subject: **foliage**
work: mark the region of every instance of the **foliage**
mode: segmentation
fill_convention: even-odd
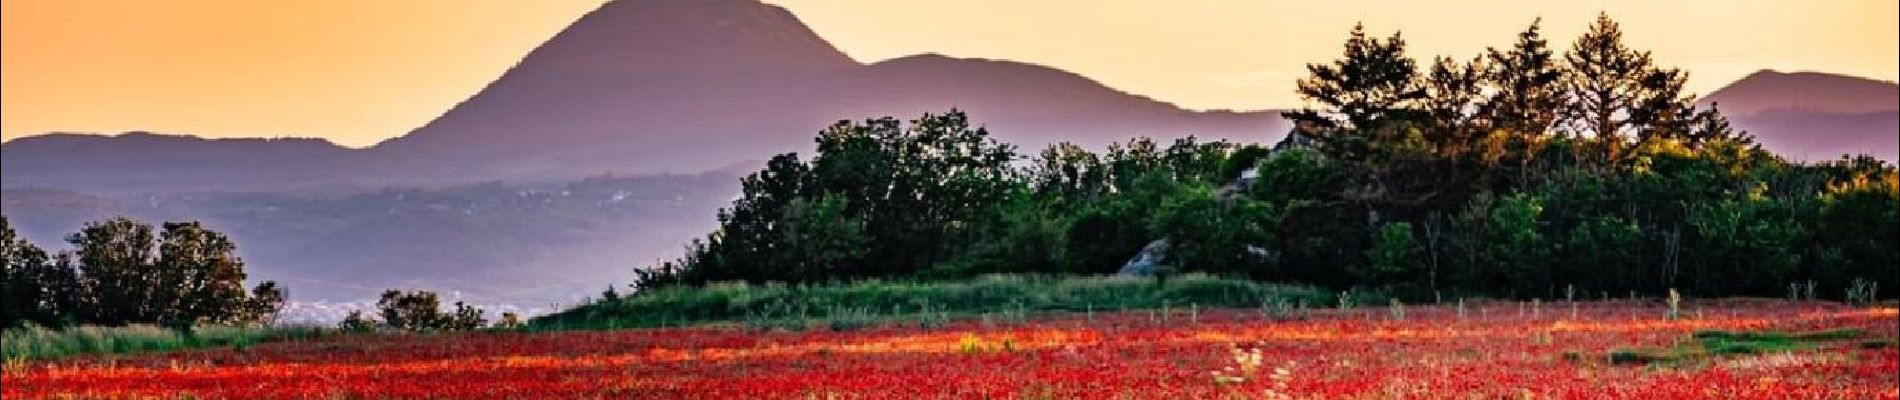
[[[1820,281],[1820,293],[1843,293],[1855,278],[1895,287],[1900,254],[1900,176],[1893,165],[1864,156],[1817,164],[1791,163],[1761,149],[1713,108],[1698,108],[1683,86],[1688,75],[1629,45],[1616,21],[1603,14],[1566,49],[1552,49],[1536,20],[1509,45],[1463,61],[1442,56],[1425,65],[1410,57],[1400,34],[1381,37],[1355,25],[1338,60],[1311,64],[1296,89],[1311,107],[1282,114],[1296,126],[1273,148],[1183,138],[1164,144],[1143,137],[1113,144],[1098,152],[1070,143],[1057,143],[1025,159],[958,112],[927,114],[905,125],[892,118],[839,123],[819,134],[814,158],[783,154],[743,181],[744,194],[720,215],[720,229],[689,246],[684,257],[637,271],[636,298],[651,289],[731,281],[807,283],[858,279],[957,279],[992,273],[1099,274],[1116,272],[1150,243],[1167,244],[1156,269],[1323,286],[1329,290],[1384,289],[1409,299],[1438,301],[1445,294],[1551,299],[1567,293],[1660,293],[1676,287],[1699,296],[1780,295],[1787,282]]]
[[[21,359],[40,360],[87,354],[124,354],[138,352],[155,352],[219,346],[245,347],[257,343],[282,340],[299,340],[323,336],[323,330],[305,327],[265,327],[222,325],[199,326],[189,330],[184,330],[141,324],[114,327],[92,326],[81,326],[62,329],[50,329],[31,324],[4,330],[4,340],[0,340],[0,355],[9,360]]]
[[[658,287],[612,302],[598,302],[533,319],[528,324],[532,329],[607,329],[625,327],[676,326],[700,322],[745,320],[761,327],[805,326],[804,319],[862,321],[862,316],[831,315],[837,313],[875,314],[898,320],[915,317],[931,318],[943,314],[969,315],[1013,311],[1067,311],[1078,312],[1173,307],[1253,307],[1272,301],[1321,305],[1330,301],[1329,293],[1308,287],[1267,284],[1188,273],[1159,283],[1152,279],[1121,277],[1075,277],[992,275],[958,281],[888,281],[872,280],[810,285],[721,283],[697,287]]]
[[[4,217],[0,219],[0,257],[5,261],[0,280],[8,300],[0,317],[0,326],[13,326],[25,322],[54,327],[78,324],[121,325],[137,323],[158,324],[182,329],[201,324],[272,324],[286,296],[283,288],[273,281],[263,282],[247,293],[242,284],[246,278],[243,261],[236,256],[236,245],[228,237],[197,222],[165,223],[156,234],[152,226],[125,218],[90,223],[68,239],[74,250],[49,257],[45,251],[17,237]]]
[[[377,303],[378,309],[382,324],[394,329],[414,332],[437,331],[463,331],[483,328],[487,322],[484,318],[482,310],[459,301],[455,302],[452,310],[446,311],[442,310],[438,295],[430,291],[410,291],[388,290],[383,293]],[[346,330],[362,330],[363,326],[370,323],[354,312],[339,326]]]
[[[364,315],[361,310],[351,310],[338,324],[338,329],[347,332],[369,332],[376,329],[377,323]]]
[[[1371,247],[1367,251],[1368,265],[1353,270],[1364,282],[1382,284],[1401,282],[1413,269],[1410,265],[1416,258],[1417,245],[1413,235],[1412,225],[1405,222],[1386,223],[1379,229]]]

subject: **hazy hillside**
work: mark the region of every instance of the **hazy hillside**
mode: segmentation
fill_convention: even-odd
[[[1001,139],[1034,148],[1059,139],[1103,143],[1136,135],[1175,136],[1192,133],[1270,143],[1284,131],[1275,113],[1203,113],[1108,88],[1093,80],[1058,69],[1023,63],[921,55],[862,65],[837,50],[784,9],[752,0],[613,1],[584,17],[534,51],[487,88],[412,134],[383,143],[370,150],[383,160],[410,160],[395,170],[464,173],[477,166],[492,176],[542,177],[606,171],[703,171],[737,160],[802,149],[811,134],[834,121],[890,115],[907,117],[960,107],[991,126]]]
[[[1870,154],[1890,162],[1900,159],[1900,85],[1891,82],[1824,73],[1804,72],[1786,73],[1764,69],[1703,97],[1698,103],[1705,107],[1713,104],[1730,117],[1734,126],[1752,132],[1764,147],[1795,160],[1822,160],[1836,158],[1844,154]]]
[[[1803,111],[1849,113],[1861,113],[1900,109],[1900,87],[1892,82],[1842,75],[1817,72],[1783,72],[1772,70],[1760,70],[1709,94],[1698,102],[1704,105],[1718,101],[1723,112],[1735,115],[1750,115],[1770,111]]]
[[[129,193],[144,191],[182,191],[242,187],[257,189],[284,189],[319,184],[342,177],[349,160],[359,156],[349,149],[337,146],[323,139],[207,139],[192,136],[131,132],[117,135],[73,134],[53,134],[20,138],[0,145],[0,176],[7,188],[50,187],[100,192]]]
[[[824,89],[839,104],[830,108],[842,111],[843,115],[881,115],[912,116],[959,107],[982,121],[1003,140],[1022,146],[1030,154],[1053,142],[1070,141],[1099,146],[1137,136],[1165,138],[1194,134],[1202,138],[1267,143],[1277,141],[1287,130],[1276,111],[1236,112],[1223,111],[1187,112],[1172,104],[1112,89],[1084,76],[1054,68],[1012,61],[947,57],[935,53],[888,60],[868,65]]]
[[[365,150],[342,149],[319,141],[215,141],[146,135],[34,137],[5,143],[6,187],[47,186],[95,190],[270,189],[305,183],[426,185],[498,179],[552,181],[600,174],[695,173],[804,148],[811,134],[838,120],[886,116],[913,117],[921,112],[963,108],[992,127],[999,137],[1033,150],[1057,139],[1099,144],[1138,135],[1169,137],[1190,134],[1271,143],[1286,130],[1275,112],[1197,112],[1104,86],[1094,80],[1050,67],[1022,63],[922,55],[864,65],[840,52],[784,9],[752,0],[611,1],[580,19],[529,54],[490,85],[419,129]],[[90,161],[70,162],[77,155]]]
[[[480,301],[531,305],[563,300],[576,293],[598,292],[608,280],[624,279],[635,265],[676,254],[683,244],[714,226],[714,211],[737,191],[732,175],[708,174],[620,178],[600,177],[567,184],[536,187],[493,183],[437,189],[389,189],[364,192],[232,193],[151,195],[112,197],[49,189],[6,190],[0,194],[4,212],[24,237],[48,249],[65,249],[63,238],[86,222],[123,215],[153,223],[169,220],[202,220],[211,228],[234,236],[254,278],[287,282],[297,300],[353,300],[372,297],[385,287],[416,287],[455,291]]]

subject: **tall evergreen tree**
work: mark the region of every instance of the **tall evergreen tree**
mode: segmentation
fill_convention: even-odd
[[[1708,109],[1698,111],[1693,118],[1693,125],[1690,129],[1685,141],[1690,149],[1700,149],[1706,143],[1730,141],[1745,145],[1754,145],[1754,138],[1746,132],[1734,128],[1726,117],[1719,110],[1719,104],[1711,104]]]
[[[1425,79],[1425,87],[1428,95],[1423,102],[1430,126],[1426,138],[1447,155],[1456,155],[1464,152],[1477,132],[1485,129],[1477,120],[1484,94],[1483,79],[1487,67],[1482,59],[1475,59],[1464,64],[1447,57],[1437,57]]]
[[[1679,89],[1679,76],[1675,73],[1660,70],[1653,66],[1649,52],[1630,49],[1623,41],[1620,26],[1606,14],[1602,13],[1586,32],[1573,45],[1565,57],[1570,71],[1565,80],[1571,99],[1567,117],[1572,132],[1591,135],[1599,141],[1603,149],[1600,160],[1607,163],[1619,163],[1639,134],[1638,130],[1664,119],[1656,101],[1667,96],[1672,83]]]
[[[1508,50],[1487,49],[1485,57],[1488,62],[1483,74],[1485,83],[1492,90],[1480,112],[1492,127],[1520,135],[1544,135],[1558,122],[1565,102],[1564,71],[1540,33],[1540,18],[1519,34],[1516,43]]]
[[[1355,26],[1344,46],[1343,58],[1330,64],[1307,64],[1309,76],[1297,82],[1297,93],[1305,100],[1318,104],[1318,108],[1307,108],[1282,114],[1296,124],[1295,132],[1318,140],[1329,154],[1360,154],[1367,150],[1362,138],[1392,122],[1413,120],[1427,94],[1420,80],[1416,61],[1405,54],[1406,43],[1398,32],[1383,40],[1367,36],[1362,24]]]

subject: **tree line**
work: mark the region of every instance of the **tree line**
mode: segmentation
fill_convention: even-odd
[[[285,288],[270,280],[246,290],[244,263],[236,254],[236,244],[223,234],[206,228],[198,222],[167,222],[158,227],[124,218],[89,223],[67,239],[74,249],[51,254],[18,236],[4,216],[0,216],[0,292],[6,297],[0,307],[0,326],[10,327],[30,323],[45,326],[153,324],[181,328],[208,323],[273,324],[286,298]]]
[[[1311,65],[1296,90],[1311,106],[1283,114],[1295,127],[1273,147],[1181,139],[1165,146],[1141,137],[1096,152],[1063,142],[1027,158],[955,110],[906,122],[888,118],[834,124],[817,135],[815,157],[781,154],[742,181],[742,195],[718,214],[719,229],[689,245],[683,257],[636,270],[636,286],[644,288],[728,281],[812,282],[864,278],[954,278],[996,273],[1112,274],[1151,241],[1166,239],[1165,271],[1192,271],[1335,287],[1379,287],[1413,298],[1446,294],[1518,297],[1613,296],[1680,289],[1698,295],[1776,295],[1808,281],[1836,294],[1856,278],[1893,288],[1900,252],[1900,177],[1893,166],[1865,155],[1818,163],[1793,163],[1758,147],[1714,108],[1698,108],[1683,87],[1688,73],[1656,63],[1649,52],[1629,48],[1616,22],[1603,15],[1566,50],[1552,49],[1535,21],[1511,44],[1463,61],[1439,56],[1426,65],[1408,55],[1402,35],[1376,37],[1355,26],[1339,59]]]
[[[366,316],[361,310],[352,310],[338,324],[338,328],[345,331],[372,331],[381,328],[412,332],[466,331],[490,327],[482,309],[467,304],[461,301],[455,301],[453,310],[443,311],[439,297],[435,292],[422,290],[406,291],[391,289],[381,294],[377,303],[377,317]],[[514,312],[503,312],[501,318],[491,327],[499,329],[519,328],[523,324]]]

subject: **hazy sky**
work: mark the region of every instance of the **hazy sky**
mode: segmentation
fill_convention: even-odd
[[[1401,29],[1421,60],[1440,54],[1468,58],[1488,46],[1506,46],[1531,19],[1543,16],[1546,34],[1563,47],[1601,10],[1621,21],[1631,44],[1654,52],[1658,61],[1691,70],[1691,89],[1703,94],[1756,69],[1815,70],[1894,80],[1900,73],[1900,7],[1893,1],[1767,1],[1763,0],[1627,1],[1188,0],[1173,2],[1138,0],[1037,1],[1033,0],[767,0],[785,6],[846,53],[867,62],[923,52],[1025,61],[1055,66],[1095,78],[1115,88],[1194,108],[1256,109],[1298,106],[1292,88],[1305,63],[1331,60],[1355,20],[1379,34]],[[213,136],[320,136],[351,146],[365,146],[415,128],[481,88],[544,39],[601,2],[591,0],[0,0],[0,132],[6,139],[51,131],[110,132],[141,130]]]

